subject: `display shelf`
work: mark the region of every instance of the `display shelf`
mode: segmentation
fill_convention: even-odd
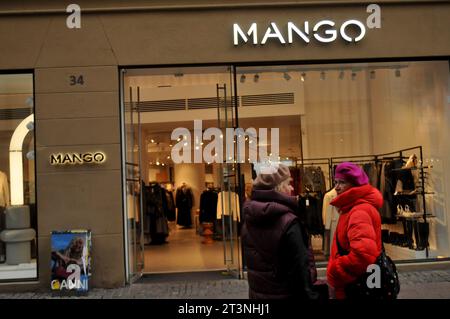
[[[410,170],[414,170],[429,169],[434,167],[432,166],[416,166],[414,167],[406,168],[402,168],[392,169],[392,171],[401,171]]]
[[[408,260],[421,259],[434,258],[438,256],[435,251],[431,249],[428,249],[428,258],[426,249],[420,250],[415,250],[391,244],[384,243],[384,247],[387,255],[394,260]]]
[[[415,214],[411,216],[397,215],[397,217],[399,220],[404,219],[423,219],[425,215],[426,217],[427,218],[433,218],[437,217],[433,215],[428,213],[429,214],[417,213],[413,213]]]
[[[433,195],[436,193],[434,192],[426,192],[419,191],[415,192],[405,192],[394,194],[394,196],[409,196],[426,195]]]
[[[27,263],[16,265],[0,264],[0,280],[17,279],[28,279],[37,277],[37,269],[36,260],[33,260],[29,263]]]

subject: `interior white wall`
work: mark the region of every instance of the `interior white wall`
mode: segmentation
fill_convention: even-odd
[[[355,155],[371,154],[373,150],[370,135],[370,106],[367,89],[367,78],[365,72],[357,72],[356,78],[352,79],[351,72],[346,69],[343,80],[339,78],[339,70],[327,72],[324,81],[320,77],[320,71],[308,72],[304,83],[305,100],[304,131],[304,158],[316,158]]]

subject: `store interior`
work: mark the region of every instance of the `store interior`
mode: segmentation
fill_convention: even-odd
[[[250,196],[253,173],[249,156],[251,148],[250,137],[245,140],[245,163],[224,165],[219,163],[174,163],[171,150],[178,143],[188,143],[193,155],[196,148],[205,149],[210,140],[196,140],[194,120],[202,120],[202,132],[213,127],[222,127],[225,112],[230,126],[249,129],[279,128],[279,142],[276,146],[269,137],[262,145],[267,147],[267,155],[278,147],[278,160],[290,166],[294,190],[305,218],[317,262],[326,262],[338,214],[329,205],[333,187],[333,167],[343,161],[352,161],[361,165],[369,175],[373,185],[381,190],[387,205],[381,210],[384,246],[393,260],[415,260],[450,256],[446,191],[450,186],[446,166],[450,152],[447,141],[450,119],[446,98],[448,94],[448,66],[446,62],[391,62],[325,65],[285,65],[236,68],[236,78],[227,67],[143,69],[127,69],[124,79],[125,105],[134,106],[135,114],[130,117],[128,123],[137,129],[133,131],[134,146],[128,150],[140,167],[143,195],[144,273],[220,270],[240,262],[239,245],[240,206]],[[228,245],[220,229],[227,226],[217,212],[221,205],[217,203],[224,185],[237,194],[232,206],[232,244]],[[147,192],[155,193],[155,188],[162,188],[166,203],[160,203],[167,226],[161,226],[160,221],[150,220]],[[188,188],[189,205],[185,211],[177,206],[177,193]],[[186,128],[190,134],[189,141],[184,135],[170,136],[176,128]],[[237,117],[233,106],[235,77],[237,92]],[[211,226],[213,236],[204,235],[205,223]],[[224,184],[224,179],[234,168],[233,179]],[[224,112],[220,103],[222,96],[225,101],[229,108]],[[232,263],[227,250],[232,250]],[[157,235],[153,225],[158,225]]]

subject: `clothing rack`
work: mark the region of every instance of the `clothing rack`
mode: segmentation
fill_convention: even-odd
[[[423,151],[422,146],[414,146],[416,147],[411,147],[387,153],[371,155],[346,156],[332,157],[330,158],[331,166],[334,164],[338,164],[343,162],[348,161],[356,163],[367,163],[374,162],[376,163],[389,160],[396,159],[406,159],[410,157],[406,156],[403,156],[405,152],[414,150],[418,150],[420,154],[420,163],[424,162],[423,161]],[[387,156],[391,154],[393,156]]]
[[[402,161],[409,158],[409,156],[405,156],[405,153],[412,151],[417,151],[413,153],[418,153],[418,166],[413,169],[419,169],[420,173],[421,191],[417,193],[422,196],[423,212],[422,218],[426,224],[427,222],[427,217],[432,215],[427,213],[427,212],[425,195],[430,193],[425,192],[425,174],[424,169],[431,168],[427,166],[423,166],[423,150],[422,146],[411,147],[402,149],[395,151],[386,153],[371,155],[349,156],[334,157],[330,158],[331,165],[330,170],[332,170],[333,165],[343,162],[347,160],[351,162],[358,163],[362,163],[373,162],[376,164],[397,159],[401,159]],[[425,248],[426,257],[428,258],[429,254],[429,249],[428,244]],[[406,168],[401,168],[399,169],[394,169],[394,171],[400,171]]]
[[[368,163],[376,161],[377,157],[377,155],[360,155],[358,156],[346,156],[334,157],[330,158],[331,166],[335,164],[337,164],[348,161],[356,163]]]
[[[375,156],[382,157],[383,157],[387,155],[390,155],[398,153],[402,157],[404,152],[417,149],[420,150],[420,156],[421,160],[423,158],[422,147],[423,146],[414,146],[416,147],[412,147],[388,153],[383,154],[379,154]]]
[[[425,174],[424,169],[430,167],[423,167],[423,150],[422,146],[415,146],[417,147],[412,147],[404,149],[394,152],[384,154],[380,154],[379,157],[387,158],[384,156],[389,155],[398,154],[397,158],[406,159],[410,157],[404,155],[405,152],[417,150],[419,152],[417,169],[419,170],[421,185],[421,191],[417,193],[422,196],[423,209],[423,213],[422,217],[426,225],[427,221],[427,216],[431,216],[427,212],[425,195],[428,193],[425,190]],[[429,249],[428,244],[425,248],[426,257],[429,258]],[[400,171],[405,169],[404,167],[399,169],[394,169]]]

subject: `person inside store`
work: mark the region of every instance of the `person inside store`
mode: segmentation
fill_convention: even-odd
[[[241,236],[243,245],[244,256],[248,271],[249,299],[318,299],[318,293],[313,290],[308,252],[308,241],[306,233],[296,214],[298,207],[298,200],[296,196],[290,196],[292,189],[290,172],[288,167],[282,164],[273,164],[265,166],[261,165],[256,178],[253,182],[253,187],[250,200],[245,201],[243,210],[244,220]]]
[[[369,179],[365,172],[358,165],[345,161],[337,166],[335,172],[335,189],[338,195],[330,204],[336,207],[339,213],[339,218],[332,245],[330,257],[327,269],[327,279],[329,284],[334,287],[336,299],[350,299],[355,296],[355,282],[364,275],[369,265],[374,263],[382,251],[381,232],[381,218],[378,209],[382,208],[383,198],[381,192],[369,184]]]

